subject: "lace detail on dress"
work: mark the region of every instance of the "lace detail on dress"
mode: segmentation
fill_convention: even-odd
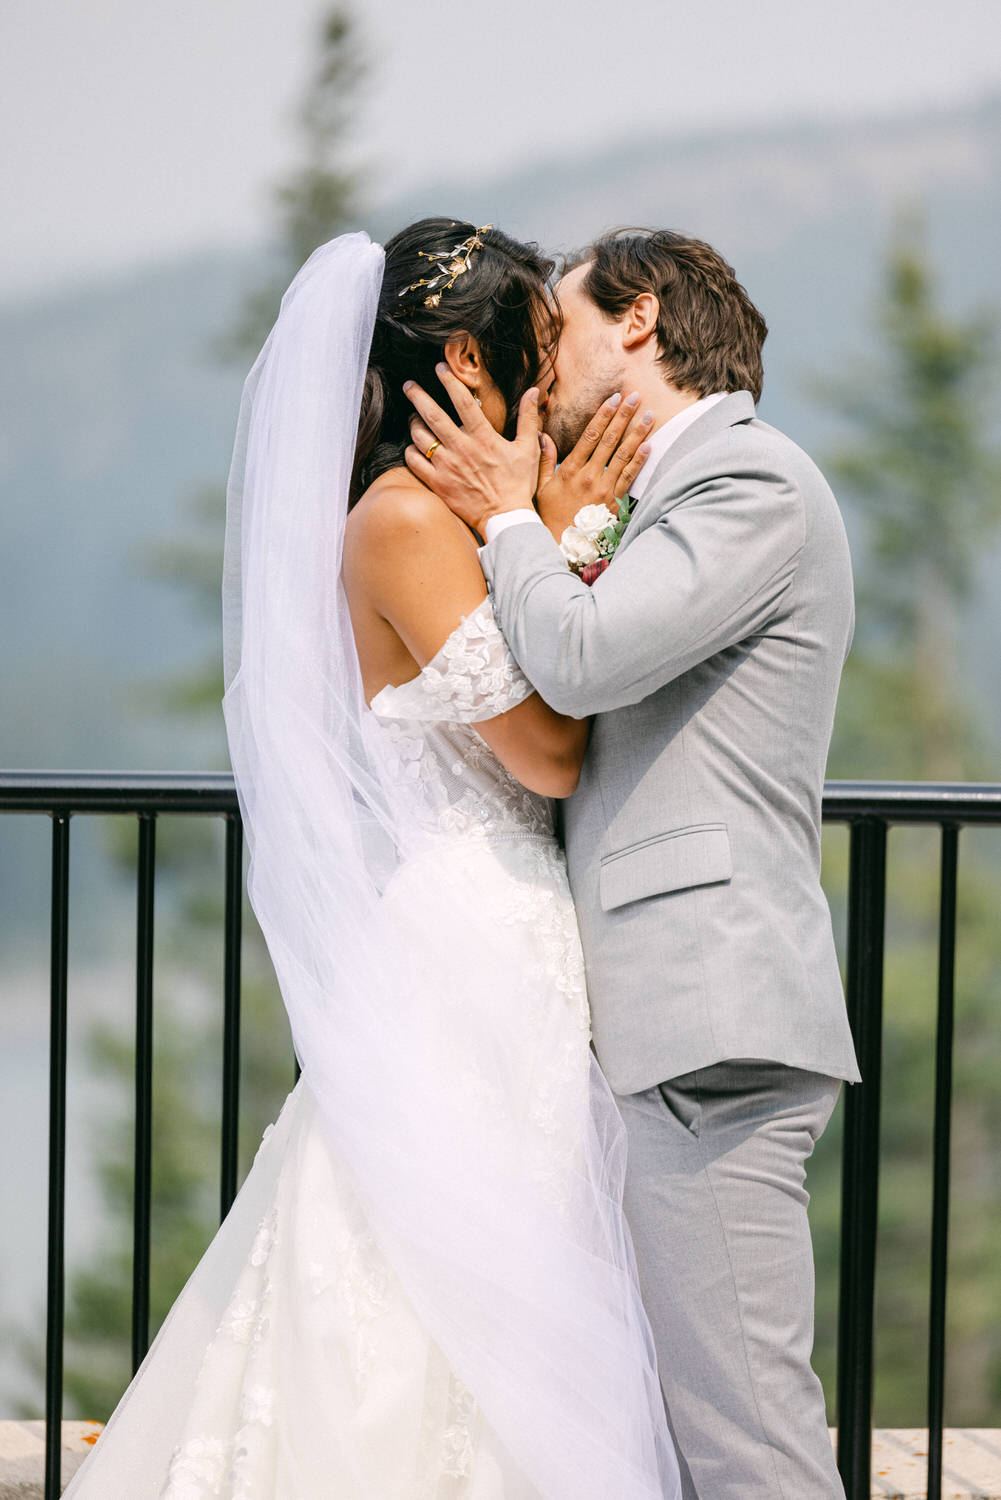
[[[441,1438],[442,1473],[445,1478],[464,1479],[471,1473],[475,1452],[475,1425],[478,1409],[472,1394],[453,1376],[450,1380],[447,1413],[447,1424]]]
[[[464,619],[417,678],[401,686],[383,688],[370,705],[395,753],[398,776],[420,791],[427,813],[426,826],[431,832],[453,836],[552,836],[552,807],[547,799],[527,790],[503,766],[473,727],[514,707],[534,692],[503,640],[489,598]]]
[[[196,1432],[173,1451],[161,1500],[210,1500],[211,1496],[230,1500],[257,1500],[260,1475],[272,1472],[273,1433],[278,1395],[274,1382],[271,1346],[273,1289],[270,1273],[272,1259],[279,1247],[277,1202],[260,1222],[249,1248],[246,1262],[213,1339],[206,1348],[198,1378],[192,1415]],[[227,1402],[227,1385],[233,1383]]]
[[[336,1259],[340,1269],[337,1290],[348,1317],[348,1326],[353,1330],[352,1367],[356,1390],[362,1395],[366,1380],[376,1363],[377,1345],[374,1335],[376,1321],[389,1307],[389,1267],[379,1253],[372,1234],[364,1229],[355,1229],[343,1236],[337,1249]]]
[[[429,1350],[425,1379],[419,1470],[414,1500],[464,1500],[469,1494],[476,1459],[480,1424],[480,1411],[473,1395],[450,1369],[440,1350],[433,1346]]]
[[[413,680],[400,686],[384,688],[372,701],[372,709],[379,717],[469,724],[486,720],[515,707],[534,691],[509,649],[497,623],[489,596],[452,632],[433,659]]]
[[[204,1500],[208,1497],[220,1495],[227,1468],[228,1444],[218,1438],[194,1438],[176,1451],[171,1461],[164,1491],[164,1500]]]
[[[496,907],[497,922],[508,928],[521,928],[511,943],[537,954],[533,1004],[526,1041],[541,1062],[535,1073],[528,1108],[528,1121],[533,1128],[524,1137],[526,1167],[561,1211],[571,1207],[572,1169],[580,1147],[566,1100],[574,1096],[582,1106],[588,1088],[590,1025],[583,956],[561,852],[554,846],[543,844],[520,851],[521,879],[509,881],[507,898]],[[552,1031],[552,996],[559,996],[574,1028]]]

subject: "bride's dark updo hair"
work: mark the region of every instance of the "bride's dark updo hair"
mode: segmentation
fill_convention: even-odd
[[[520,243],[494,227],[478,232],[474,225],[446,218],[428,218],[403,229],[385,244],[385,269],[361,407],[351,489],[352,504],[381,473],[402,464],[410,438],[409,420],[415,410],[401,388],[409,378],[421,385],[455,419],[455,411],[435,372],[448,340],[466,333],[476,338],[486,368],[506,402],[510,429],[514,424],[521,395],[536,381],[544,356],[553,348],[558,331],[556,312],[546,293],[555,264],[541,255],[536,245]],[[443,291],[436,306],[424,305],[433,289],[415,283],[437,274],[429,254],[448,264],[456,246],[475,234],[481,243],[468,257],[468,269]]]

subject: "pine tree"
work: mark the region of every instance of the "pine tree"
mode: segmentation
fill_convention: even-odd
[[[859,523],[863,539],[856,556],[858,614],[855,639],[842,685],[828,774],[864,778],[951,780],[996,775],[997,753],[964,686],[962,620],[980,558],[1001,531],[1001,462],[985,435],[998,402],[996,323],[988,310],[958,318],[942,310],[919,222],[903,219],[890,246],[874,325],[880,339],[876,358],[823,385],[823,399],[843,417],[850,435],[826,467]],[[879,1263],[876,1334],[876,1419],[884,1426],[920,1426],[924,1423],[931,1186],[931,1157],[939,843],[933,830],[896,829],[889,841]],[[1001,1300],[1001,1273],[995,1248],[1001,1229],[1001,1174],[988,1144],[1001,1127],[1001,1108],[989,1080],[1001,1066],[997,1005],[1001,960],[995,935],[1001,882],[982,835],[962,835],[953,1126],[953,1186],[946,1419],[956,1426],[994,1426],[1001,1420],[1001,1335],[989,1309]],[[818,1256],[818,1363],[828,1392],[833,1392],[838,1206],[838,1130],[834,1127],[820,1143],[811,1177]],[[847,840],[832,830],[825,844],[825,882],[835,895],[845,888]]]
[[[883,346],[878,362],[861,362],[825,390],[829,401],[853,430],[852,445],[835,454],[829,466],[835,487],[857,503],[864,534],[864,567],[860,578],[858,630],[847,673],[831,762],[844,775],[870,775],[875,755],[887,774],[921,779],[955,780],[982,770],[982,734],[964,694],[959,623],[983,548],[1001,528],[1001,460],[984,438],[996,413],[997,325],[993,313],[985,308],[965,318],[952,318],[941,309],[918,222],[904,220],[890,249],[876,325]]]
[[[276,317],[282,293],[296,271],[319,245],[349,226],[355,213],[359,180],[357,171],[345,167],[344,158],[365,67],[349,12],[336,7],[321,25],[317,61],[297,118],[304,148],[302,164],[274,189],[277,258],[273,275],[249,294],[236,325],[222,347],[240,362],[256,355]]]

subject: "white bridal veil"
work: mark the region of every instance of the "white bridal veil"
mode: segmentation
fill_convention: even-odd
[[[504,976],[486,953],[503,950],[475,891],[453,886],[429,859],[416,913],[402,927],[387,896],[399,872],[423,858],[415,791],[366,705],[339,571],[361,394],[382,279],[384,252],[363,234],[349,234],[317,249],[285,294],[278,320],[246,383],[229,490],[224,591],[226,724],[251,855],[249,890],[279,978],[305,1080],[317,1101],[328,1142],[352,1173],[374,1231],[420,1316],[518,1470],[544,1500],[662,1500],[677,1493],[677,1471],[665,1423],[649,1330],[636,1290],[631,1250],[621,1214],[624,1135],[609,1092],[593,1063],[589,1100],[580,1120],[580,1149],[561,1202],[546,1194],[519,1163],[517,1131],[474,1126],[467,1109],[469,1070],[501,1091],[516,1040],[505,1006]]]

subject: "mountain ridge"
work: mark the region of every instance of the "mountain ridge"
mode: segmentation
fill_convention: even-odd
[[[219,622],[199,615],[184,592],[149,576],[146,560],[154,545],[184,530],[186,507],[199,488],[225,479],[244,371],[213,361],[210,351],[270,259],[267,245],[236,250],[207,248],[0,309],[7,358],[0,368],[0,407],[6,415],[0,438],[0,627],[8,647],[0,673],[4,718],[0,738],[0,763],[10,766],[176,769],[224,762],[221,722],[203,734],[152,713],[146,688],[218,651]],[[969,309],[1001,294],[1001,94],[965,106],[877,119],[693,133],[530,164],[484,182],[427,184],[361,218],[378,238],[411,218],[448,209],[564,249],[617,222],[667,223],[706,238],[729,257],[770,324],[762,415],[823,460],[841,436],[838,421],[815,397],[813,378],[873,349],[867,318],[877,291],[883,249],[898,210],[920,198],[947,307]],[[988,556],[969,624],[969,688],[1001,719],[992,641],[1001,636],[1000,555]],[[9,861],[0,852],[0,899],[19,900]],[[847,506],[849,529],[858,536],[858,509]]]

